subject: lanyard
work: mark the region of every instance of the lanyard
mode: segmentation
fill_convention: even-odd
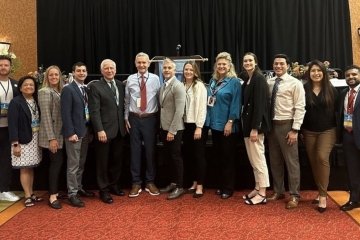
[[[7,96],[9,91],[9,85],[11,84],[9,79],[8,78],[8,83],[7,90],[5,90],[5,88],[1,82],[0,83],[0,84],[3,89],[5,93],[5,102],[7,100]]]
[[[29,106],[34,116],[35,114],[36,116],[37,108],[35,101],[33,101],[34,105],[34,108],[30,103],[30,102],[26,100],[27,105]]]
[[[215,96],[219,90],[220,90],[224,87],[230,82],[228,81],[226,82],[222,81],[218,83],[217,84],[214,80],[213,83],[215,84],[211,84],[210,88],[211,94],[211,96]]]

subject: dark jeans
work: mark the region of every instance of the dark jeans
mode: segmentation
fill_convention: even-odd
[[[98,186],[100,191],[109,191],[111,187],[115,187],[118,183],[119,179],[121,175],[123,158],[123,144],[124,140],[120,133],[118,133],[117,137],[113,139],[109,140],[105,143],[100,142],[95,138],[95,150],[96,166],[97,180]]]
[[[58,149],[56,153],[53,153],[47,149],[45,150],[48,151],[49,155],[50,162],[49,167],[49,193],[50,195],[58,193],[59,179],[63,162],[63,149]]]
[[[12,174],[11,155],[11,145],[9,141],[9,132],[7,127],[1,127],[0,130],[0,192],[5,192],[9,191],[9,189],[11,181]]]
[[[172,171],[170,171],[170,176],[172,176],[172,178],[171,182],[176,184],[178,187],[182,188],[183,186],[183,160],[181,154],[181,146],[183,130],[179,130],[175,136],[173,141],[167,141],[166,138],[168,131],[162,130],[161,131],[161,138],[164,145],[164,152],[166,157],[165,159],[169,160],[172,168]]]
[[[130,167],[132,176],[132,180],[133,184],[141,184],[142,182],[141,174],[142,152],[142,144],[143,142],[145,152],[146,162],[146,168],[145,179],[146,183],[154,182],[155,176],[155,167],[154,158],[156,138],[156,131],[157,117],[155,114],[145,118],[140,118],[136,116],[130,114],[128,119],[131,126],[130,131],[130,136],[131,158]]]
[[[219,180],[220,178],[219,188],[225,193],[232,193],[234,189],[235,175],[235,164],[234,160],[236,144],[235,137],[234,133],[229,136],[224,136],[224,131],[211,130],[213,143],[213,147],[215,151],[217,160],[219,164]]]
[[[201,139],[194,140],[194,133],[196,129],[196,123],[185,123],[185,129],[183,135],[183,147],[184,159],[185,169],[190,171],[192,179],[193,180],[198,182],[196,183],[201,185],[204,183],[206,171],[205,148],[205,137],[207,129],[202,129],[202,135]]]

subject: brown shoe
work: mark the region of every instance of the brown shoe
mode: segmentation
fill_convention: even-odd
[[[290,200],[286,205],[286,209],[293,209],[297,207],[299,202],[299,198],[294,196],[291,196]]]
[[[158,188],[156,187],[154,183],[150,183],[146,184],[145,192],[146,191],[151,195],[155,196],[160,194],[160,192]]]
[[[135,184],[133,184],[132,187],[131,191],[130,191],[128,196],[131,197],[135,197],[139,196],[140,192],[141,194],[142,188],[141,190],[141,185]]]
[[[275,192],[269,197],[267,197],[268,202],[269,201],[273,201],[283,199],[285,198],[285,195],[284,194],[280,194]]]

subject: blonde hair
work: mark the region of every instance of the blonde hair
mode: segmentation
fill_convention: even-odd
[[[234,64],[233,66],[231,55],[229,53],[225,52],[221,52],[217,55],[216,60],[214,66],[214,71],[212,75],[212,76],[215,80],[219,80],[220,77],[217,71],[217,63],[219,59],[224,59],[228,61],[229,63],[230,68],[228,72],[225,77],[233,77],[237,78],[237,73],[236,75]]]
[[[57,89],[60,93],[63,87],[63,78],[62,73],[59,67],[55,65],[50,65],[46,70],[44,76],[44,80],[42,86],[43,87],[50,87],[49,79],[48,76],[51,69],[56,69],[58,71],[59,75],[59,82],[57,86]]]

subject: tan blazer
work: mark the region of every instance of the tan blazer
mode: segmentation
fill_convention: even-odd
[[[176,134],[178,130],[183,130],[184,128],[183,115],[184,117],[185,104],[186,94],[184,84],[178,81],[175,76],[171,79],[171,83],[167,86],[164,84],[160,90],[159,98],[160,102],[161,111],[160,112],[160,120],[161,128],[173,134]]]
[[[61,118],[60,95],[52,89],[48,87],[45,87],[38,91],[38,100],[41,113],[41,117],[39,135],[39,146],[45,148],[49,148],[49,140],[56,139],[59,144],[59,148],[63,148],[63,137],[61,134],[62,121]]]

